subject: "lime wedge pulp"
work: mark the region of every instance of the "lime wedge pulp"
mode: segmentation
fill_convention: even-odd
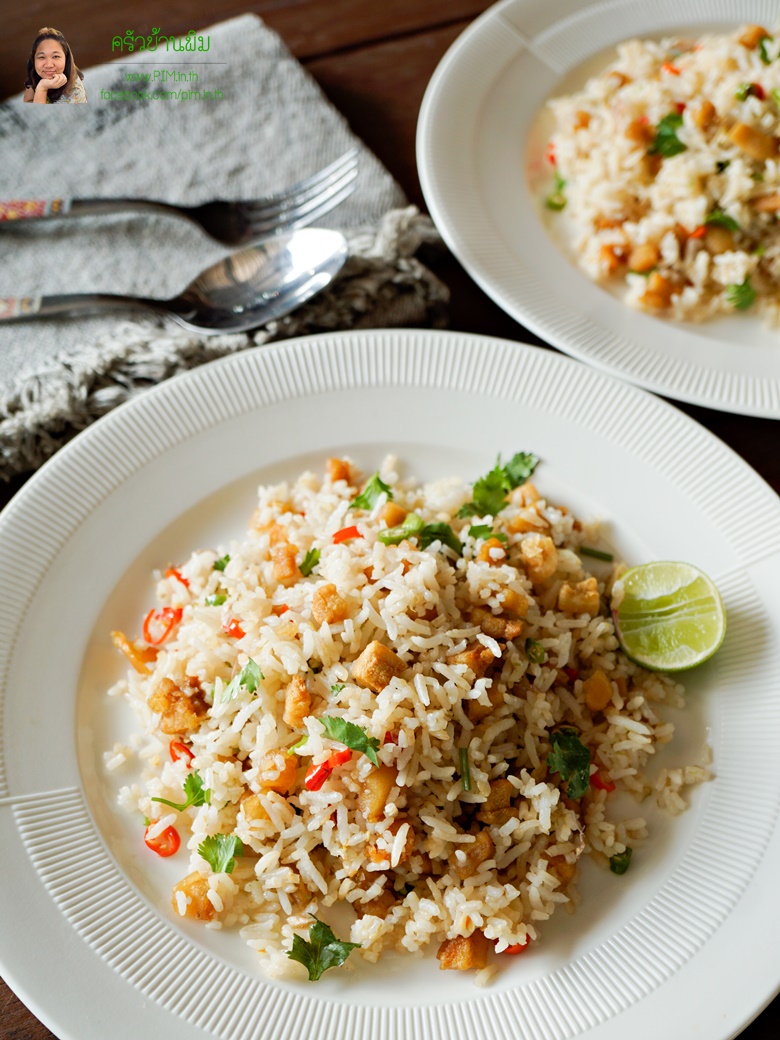
[[[612,613],[621,647],[632,660],[650,670],[673,672],[689,669],[707,660],[720,646],[726,633],[726,615],[719,592],[709,577],[692,565],[679,562],[652,562],[632,568],[614,583],[612,594]]]

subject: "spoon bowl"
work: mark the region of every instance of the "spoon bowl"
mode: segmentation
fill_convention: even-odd
[[[178,296],[165,300],[106,294],[86,294],[0,299],[0,321],[22,320],[68,314],[124,309],[141,309],[166,313],[185,328],[207,334],[249,331],[288,314],[329,285],[342,268],[348,256],[348,245],[342,233],[329,229],[305,228],[274,236],[254,246],[229,255],[205,270]]]

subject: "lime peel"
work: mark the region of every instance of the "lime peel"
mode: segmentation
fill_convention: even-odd
[[[630,569],[615,582],[612,591],[612,614],[618,639],[624,652],[634,662],[652,671],[676,672],[690,669],[709,659],[722,644],[726,630],[726,614],[718,589],[709,577],[690,563],[660,561],[644,564]]]

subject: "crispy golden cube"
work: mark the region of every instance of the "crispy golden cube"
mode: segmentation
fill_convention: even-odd
[[[586,613],[593,615],[598,614],[600,603],[597,580],[592,576],[582,581],[572,584],[564,582],[561,586],[558,596],[558,607],[561,611],[572,614]]]
[[[311,706],[311,697],[308,690],[305,678],[299,675],[295,675],[285,690],[285,703],[283,715],[284,722],[293,729],[297,729],[302,726],[305,718],[310,712]]]
[[[369,822],[377,822],[383,819],[385,814],[385,808],[389,795],[397,780],[397,770],[391,766],[382,764],[377,768],[373,769],[366,778],[358,795],[358,805],[362,813]]]
[[[150,708],[161,715],[160,728],[162,732],[171,735],[188,733],[198,729],[203,718],[207,715],[208,707],[198,686],[193,687],[191,693],[184,692],[167,676],[157,686],[150,696],[148,702]]]
[[[298,581],[302,576],[297,563],[298,547],[288,542],[279,542],[271,547],[271,558],[273,562],[273,579],[281,584],[288,585]]]
[[[546,535],[530,535],[520,543],[520,550],[526,572],[532,583],[537,584],[544,582],[554,574],[557,568],[558,560],[557,550],[552,539]]]
[[[495,846],[489,830],[485,829],[478,832],[474,842],[466,845],[458,845],[457,850],[465,853],[465,861],[461,861],[453,852],[449,858],[451,869],[462,881],[474,874],[482,863],[493,858],[495,851]]]
[[[192,872],[174,886],[172,892],[172,907],[176,913],[180,914],[177,893],[183,893],[186,900],[186,907],[183,915],[200,921],[210,921],[217,915],[214,907],[208,898],[209,884],[207,879],[197,872]]]
[[[331,624],[345,620],[349,615],[349,607],[347,602],[338,592],[335,584],[327,584],[316,588],[312,600],[312,619],[318,627],[324,622]]]
[[[460,970],[481,969],[486,967],[490,944],[482,932],[476,931],[467,937],[460,936],[443,941],[437,952],[441,970]]]
[[[588,678],[583,681],[583,690],[587,707],[592,712],[603,711],[611,702],[613,693],[611,683],[602,669],[598,669]]]
[[[352,674],[355,681],[377,693],[381,692],[390,682],[393,678],[402,674],[406,667],[405,663],[389,648],[375,640],[369,644],[354,663],[352,669]]]

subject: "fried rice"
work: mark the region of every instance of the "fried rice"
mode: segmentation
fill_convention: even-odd
[[[780,62],[780,40],[761,26],[750,25],[728,34],[703,36],[699,39],[630,40],[618,46],[618,58],[587,82],[583,90],[548,103],[555,122],[547,158],[553,163],[553,189],[547,199],[548,208],[560,211],[578,263],[596,281],[625,286],[628,304],[662,316],[694,321],[745,311],[759,314],[771,326],[780,323]]]
[[[621,654],[608,607],[610,588],[623,567],[607,558],[596,524],[583,523],[506,466],[473,486],[456,477],[424,485],[401,479],[391,456],[368,482],[348,459],[328,459],[324,478],[307,471],[295,482],[263,487],[244,541],[202,550],[157,575],[157,604],[143,620],[144,639],[112,634],[134,667],[109,692],[132,703],[144,733],[105,753],[107,769],[139,771],[120,791],[120,806],[145,819],[148,846],[165,856],[172,828],[184,841],[176,855],[182,878],[172,893],[171,914],[238,932],[272,977],[307,978],[307,968],[289,955],[311,934],[312,919],[332,921],[341,941],[355,944],[345,966],[393,950],[417,955],[432,945],[443,967],[473,969],[483,984],[500,968],[503,954],[532,948],[555,909],[577,905],[577,864],[583,854],[619,874],[648,835],[644,817],[613,818],[611,791],[625,790],[677,814],[686,806],[685,787],[710,777],[705,763],[661,772],[652,783],[644,772],[650,759],[674,734],[661,709],[683,705],[683,687],[667,676],[645,672]],[[217,861],[200,853],[221,840],[236,854]],[[565,756],[583,749],[576,770]]]

